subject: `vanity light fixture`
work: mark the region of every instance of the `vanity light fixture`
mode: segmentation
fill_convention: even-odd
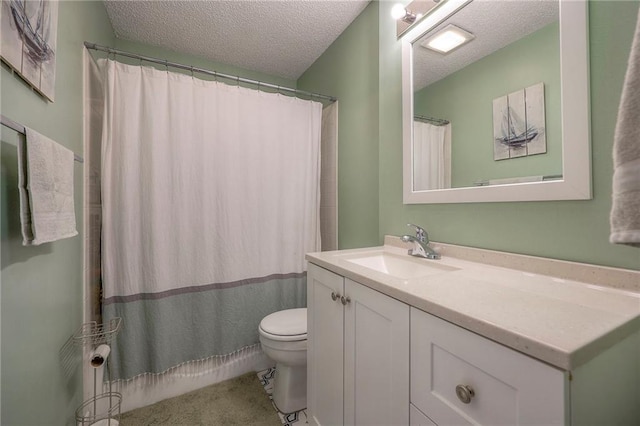
[[[438,52],[444,54],[448,53],[457,48],[469,42],[475,38],[474,35],[452,24],[449,24],[431,36],[420,43],[424,47]]]
[[[409,10],[404,7],[401,3],[397,3],[392,7],[391,11],[391,15],[394,20],[401,20],[406,23],[411,24],[413,23],[423,15],[420,14],[416,15]]]

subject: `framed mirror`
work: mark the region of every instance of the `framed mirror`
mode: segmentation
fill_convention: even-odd
[[[403,199],[405,204],[568,200],[591,199],[589,82],[588,71],[588,17],[586,0],[542,0],[524,1],[446,0],[406,32],[402,39],[403,97]],[[462,44],[452,48],[439,46],[438,36],[444,34],[444,41],[462,40]]]

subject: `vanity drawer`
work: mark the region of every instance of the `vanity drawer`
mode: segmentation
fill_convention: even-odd
[[[568,417],[565,410],[567,380],[564,372],[422,311],[411,308],[411,384],[410,401],[438,425],[465,424],[498,425],[532,424],[557,425],[565,424]]]

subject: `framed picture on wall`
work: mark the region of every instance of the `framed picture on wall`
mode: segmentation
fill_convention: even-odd
[[[52,102],[54,101],[55,87],[56,57],[56,46],[58,18],[58,0],[2,0],[2,5],[0,13],[1,27],[0,25],[1,36],[0,55],[2,59],[30,85],[39,93]]]
[[[509,94],[493,100],[494,160],[500,160],[546,153],[545,116],[544,83],[540,83]]]

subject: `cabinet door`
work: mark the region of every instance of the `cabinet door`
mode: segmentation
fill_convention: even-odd
[[[344,423],[350,425],[408,425],[409,418],[409,306],[383,294],[345,278],[345,294],[350,300],[345,306],[345,334]]]
[[[567,423],[568,417],[565,409],[567,380],[564,372],[422,311],[411,308],[411,402],[438,425],[462,425],[466,424],[483,425],[562,425]]]
[[[412,404],[410,404],[410,426],[438,426],[431,421],[428,417],[421,412]]]
[[[307,370],[307,392],[308,420],[310,425],[339,425],[343,423],[343,336],[344,309],[338,296],[334,301],[331,294],[343,296],[344,278],[329,271],[309,263],[307,278],[307,333],[308,337]]]

